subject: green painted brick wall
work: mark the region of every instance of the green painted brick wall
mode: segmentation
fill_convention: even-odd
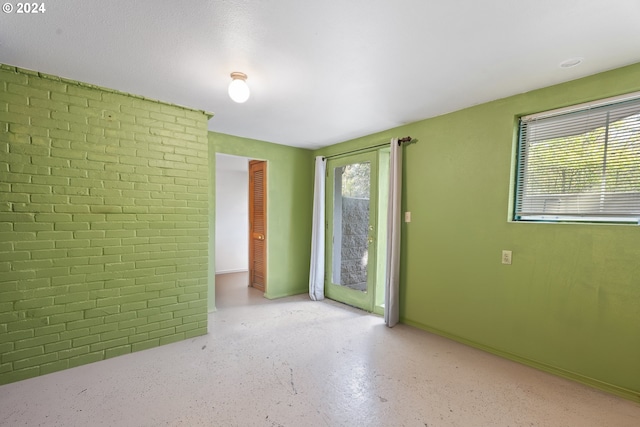
[[[208,210],[209,179],[207,125],[210,114],[5,65],[0,65],[0,384],[11,382],[199,335],[207,332]]]

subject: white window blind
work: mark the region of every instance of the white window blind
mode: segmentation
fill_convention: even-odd
[[[518,160],[514,220],[521,220],[615,222],[638,222],[640,218],[640,93],[620,98],[610,99],[560,110],[547,112],[521,118],[519,133]]]

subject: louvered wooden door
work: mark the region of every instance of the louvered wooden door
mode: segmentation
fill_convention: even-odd
[[[250,223],[249,242],[249,254],[250,286],[251,286],[264,292],[266,285],[266,161],[249,161],[249,168],[250,177],[249,182],[249,219]]]

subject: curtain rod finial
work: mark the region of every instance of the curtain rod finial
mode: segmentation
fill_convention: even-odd
[[[412,141],[412,138],[409,136],[406,137],[398,139],[398,144],[401,145],[401,144],[406,142],[408,143]]]

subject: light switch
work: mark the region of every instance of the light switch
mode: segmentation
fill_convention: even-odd
[[[405,211],[405,221],[406,223],[410,223],[411,221],[411,212],[407,211],[406,213]]]
[[[503,250],[502,253],[502,264],[511,265],[512,263],[512,251],[510,250]]]

